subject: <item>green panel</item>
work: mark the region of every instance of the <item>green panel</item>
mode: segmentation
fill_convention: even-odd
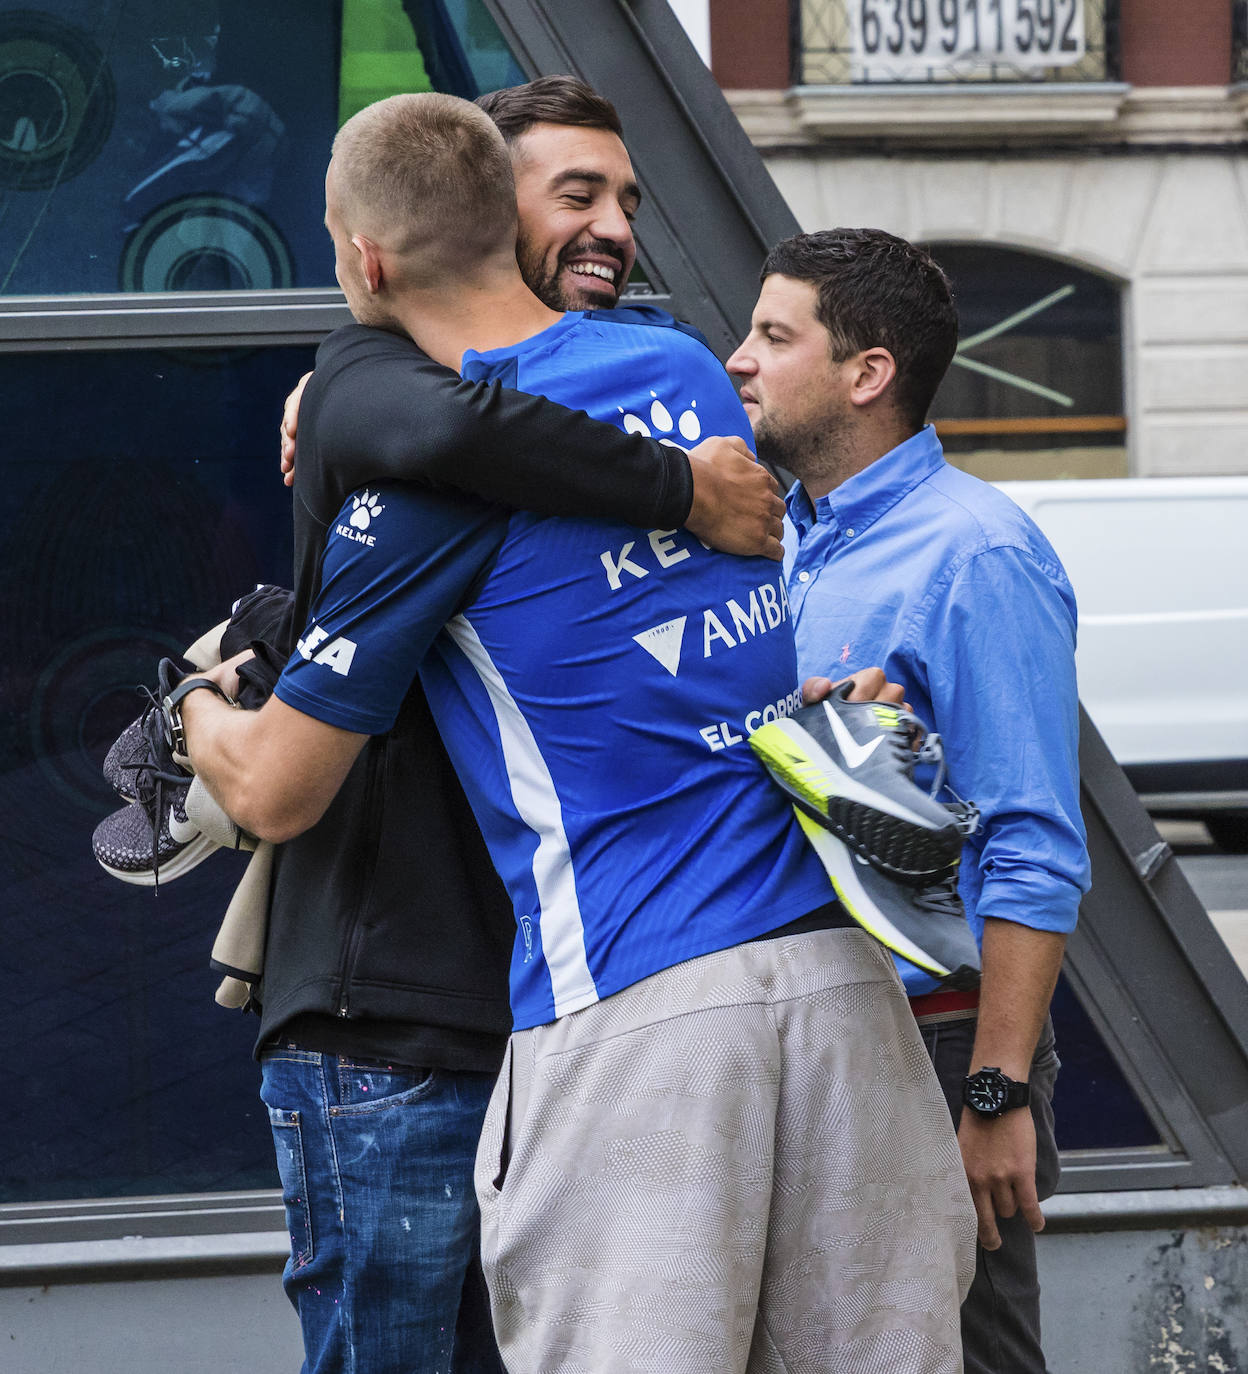
[[[342,11],[342,49],[339,90],[339,125],[373,102],[398,93],[428,91],[433,89],[409,19],[399,0],[344,0]]]

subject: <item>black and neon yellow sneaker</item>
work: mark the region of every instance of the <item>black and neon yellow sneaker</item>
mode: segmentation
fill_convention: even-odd
[[[946,803],[936,799],[944,783],[944,758],[938,735],[929,734],[915,716],[899,707],[880,702],[850,702],[846,698],[853,685],[847,681],[822,702],[762,726],[749,737],[752,749],[799,809],[884,874],[899,882],[922,886],[950,875],[956,868],[965,840],[977,827],[978,811],[958,798]],[[933,787],[927,792],[913,780],[917,762],[932,763],[936,770]]]
[[[846,846],[836,836],[795,806],[797,819],[823,865],[843,906],[856,923],[888,948],[941,981],[946,988],[969,989],[979,985],[980,953],[956,887],[956,872],[920,888],[891,879]]]

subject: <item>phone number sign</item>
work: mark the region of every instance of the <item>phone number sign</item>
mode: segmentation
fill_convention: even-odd
[[[853,55],[852,77],[855,81],[929,79],[943,75],[964,76],[974,69],[999,63],[1030,70],[1077,63],[1085,54],[1084,0],[845,0],[849,16]]]

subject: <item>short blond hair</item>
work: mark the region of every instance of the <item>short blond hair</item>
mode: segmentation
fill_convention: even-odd
[[[363,234],[411,261],[421,277],[436,277],[506,248],[514,251],[516,204],[511,162],[504,140],[490,118],[470,102],[439,93],[397,95],[368,106],[345,122],[333,143],[334,187],[341,221],[349,234]]]

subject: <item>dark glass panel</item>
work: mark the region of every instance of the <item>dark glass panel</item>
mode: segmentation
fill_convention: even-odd
[[[930,249],[951,278],[959,316],[960,348],[936,396],[932,411],[934,421],[987,422],[983,432],[963,432],[956,423],[941,432],[946,450],[954,454],[986,446],[1003,449],[1121,446],[1123,442],[1121,295],[1117,285],[1088,271],[1041,255],[988,246],[936,244]],[[1038,422],[1032,432],[1022,423],[1029,418]]]
[[[3,1074],[6,1127],[0,1140],[0,1200],[28,1200],[276,1186],[267,1121],[257,1098],[258,1074],[250,1055],[255,1018],[215,1006],[208,957],[215,930],[241,869],[241,857],[221,852],[159,891],[125,885],[105,874],[92,858],[90,834],[99,820],[122,804],[99,775],[104,752],[141,705],[134,685],[152,681],[157,658],[185,647],[259,581],[287,582],[291,563],[289,495],[277,471],[276,427],[283,395],[313,360],[308,347],[267,350],[101,352],[0,357],[0,392],[6,397],[3,466],[7,499],[0,517],[0,621],[9,648],[0,687],[0,852],[6,881],[0,894],[0,932],[7,952],[0,978],[0,1036],[7,1049]]]
[[[1065,977],[1059,981],[1052,1007],[1057,1049],[1062,1064],[1054,1097],[1057,1142],[1062,1150],[1107,1149],[1153,1146],[1162,1143],[1160,1135]]]

